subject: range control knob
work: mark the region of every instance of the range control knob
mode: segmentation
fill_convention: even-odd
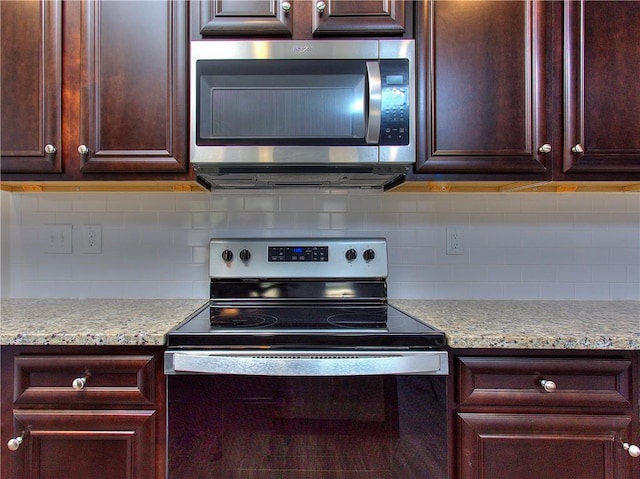
[[[245,262],[245,263],[249,261],[251,257],[251,255],[250,251],[246,249],[242,249],[239,254],[241,261]]]
[[[375,259],[375,251],[372,249],[368,249],[364,251],[363,256],[366,262],[369,262]]]
[[[350,262],[354,261],[357,257],[357,253],[355,249],[351,248],[347,250],[345,254],[345,258]]]
[[[222,252],[221,256],[224,262],[228,263],[232,261],[234,256],[232,251],[228,249],[226,249]]]

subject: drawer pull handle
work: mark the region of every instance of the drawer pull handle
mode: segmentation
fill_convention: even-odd
[[[640,447],[639,447],[635,445],[631,445],[627,443],[623,443],[623,449],[628,452],[630,456],[635,457],[640,457]]]
[[[550,144],[546,143],[539,147],[538,151],[545,154],[548,153],[550,153],[552,149],[552,147]]]
[[[83,390],[86,385],[88,379],[88,375],[83,376],[85,377],[81,377],[75,378],[72,382],[72,387],[76,390],[78,391]]]
[[[539,382],[541,386],[545,391],[550,393],[556,390],[557,386],[555,382],[551,380],[545,380],[543,379],[539,381]]]
[[[11,439],[7,442],[7,446],[10,451],[17,451],[23,442],[25,437],[25,432],[23,431],[21,435],[17,437]]]

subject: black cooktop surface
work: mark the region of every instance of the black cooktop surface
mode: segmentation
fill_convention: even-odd
[[[283,348],[395,348],[442,349],[445,344],[444,333],[388,305],[350,306],[320,303],[316,304],[277,306],[205,306],[170,332],[167,340],[170,347],[208,347],[215,348],[238,347]]]

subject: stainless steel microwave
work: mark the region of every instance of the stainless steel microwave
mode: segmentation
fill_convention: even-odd
[[[190,108],[191,160],[200,182],[209,188],[334,187],[386,188],[402,182],[408,169],[415,161],[415,117],[414,40],[343,40],[195,41],[191,43],[190,83]]]

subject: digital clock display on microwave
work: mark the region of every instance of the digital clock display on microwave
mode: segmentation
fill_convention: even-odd
[[[328,261],[328,246],[270,246],[268,249],[268,262],[324,262]]]

